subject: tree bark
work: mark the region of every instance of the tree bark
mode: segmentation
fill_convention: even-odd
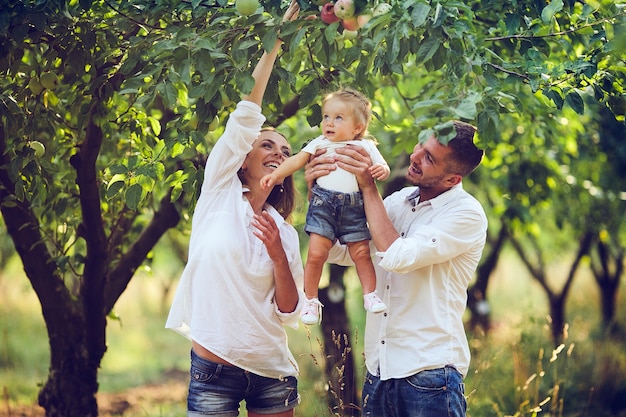
[[[57,260],[46,244],[50,240],[43,235],[37,218],[27,197],[16,198],[16,186],[9,170],[0,168],[0,200],[13,203],[0,205],[7,230],[22,261],[26,275],[39,299],[48,334],[50,353],[50,363],[47,379],[39,394],[38,402],[46,411],[47,417],[97,417],[98,370],[106,350],[106,317],[144,259],[165,232],[179,222],[180,216],[168,194],[163,198],[151,221],[128,249],[121,253],[117,239],[113,245],[107,238],[101,213],[100,194],[96,174],[96,157],[99,152],[103,133],[89,118],[84,140],[78,153],[73,156],[71,162],[77,174],[82,213],[82,222],[78,232],[87,244],[82,275],[67,278],[57,264]],[[5,131],[0,125],[0,167],[9,167],[11,153],[6,150]],[[68,279],[74,279],[80,284],[76,288]],[[130,225],[138,213],[131,213]]]
[[[468,290],[468,307],[470,311],[470,315],[469,326],[472,331],[481,331],[485,333],[489,332],[491,324],[490,317],[491,312],[487,300],[487,291],[490,277],[495,269],[507,236],[506,228],[503,223],[494,242],[490,244],[490,250],[485,259],[477,268],[476,281]]]
[[[343,281],[343,276],[348,267],[330,264],[330,283],[328,287],[319,290],[320,301],[324,304],[323,319],[321,324],[324,341],[325,363],[325,371],[329,387],[327,395],[327,400],[329,407],[336,415],[359,417],[359,403],[355,373],[353,349],[350,341],[351,333],[345,303],[345,287]]]
[[[601,300],[601,309],[603,324],[606,330],[611,330],[615,323],[615,318],[618,290],[621,277],[624,271],[624,251],[619,247],[612,256],[608,246],[605,242],[598,240],[596,244],[596,249],[598,261],[594,262],[592,257],[591,268],[596,282],[600,290]]]
[[[554,345],[557,346],[563,342],[565,335],[566,316],[565,311],[565,303],[571,286],[577,270],[583,257],[588,254],[593,240],[593,233],[589,231],[585,231],[579,240],[578,249],[574,260],[571,265],[565,282],[561,291],[554,291],[550,286],[546,277],[546,272],[540,250],[536,241],[531,240],[537,255],[537,262],[533,263],[518,239],[509,233],[511,244],[530,273],[533,278],[537,281],[544,290],[549,300],[550,307],[551,331]]]

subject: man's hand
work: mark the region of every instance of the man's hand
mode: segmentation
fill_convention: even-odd
[[[309,189],[311,188],[316,179],[322,176],[327,175],[332,171],[336,170],[337,167],[335,161],[335,157],[331,156],[323,156],[327,149],[321,149],[316,152],[305,166],[305,180]]]
[[[359,186],[361,190],[371,186],[375,187],[374,179],[370,171],[372,164],[371,158],[363,147],[348,144],[344,147],[336,149],[337,156],[336,161],[337,166],[351,173],[355,174]]]

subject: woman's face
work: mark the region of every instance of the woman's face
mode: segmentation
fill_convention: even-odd
[[[244,170],[244,176],[247,183],[254,181],[259,181],[263,176],[272,172],[287,158],[291,155],[291,148],[285,137],[274,131],[262,131],[257,139],[253,144],[253,148],[246,157],[242,166]]]

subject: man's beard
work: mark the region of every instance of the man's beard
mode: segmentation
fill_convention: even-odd
[[[421,173],[419,178],[415,178],[409,173],[412,171],[407,171],[405,178],[411,185],[420,187],[422,189],[430,188],[434,188],[440,185],[446,175],[440,175],[433,177],[429,177],[425,178],[423,175],[423,171],[420,170]]]

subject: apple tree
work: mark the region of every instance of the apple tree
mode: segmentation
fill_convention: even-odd
[[[452,136],[451,117],[472,122],[479,126],[481,143],[490,151],[498,151],[499,133],[516,113],[534,114],[533,123],[540,125],[551,117],[545,108],[558,112],[566,106],[581,114],[585,111],[582,97],[588,95],[622,121],[625,113],[623,39],[624,5],[613,1],[570,2],[502,1],[354,1],[344,0],[344,19],[321,19],[322,1],[299,0],[302,19],[281,25],[281,0],[261,1],[255,11],[229,0],[139,0],[130,2],[109,0],[0,0],[0,209],[27,276],[40,301],[50,343],[51,359],[48,378],[40,391],[39,402],[50,416],[97,416],[98,367],[106,350],[106,317],[154,245],[170,227],[189,227],[188,221],[201,183],[203,163],[235,99],[252,88],[251,66],[279,35],[285,44],[266,93],[264,111],[271,125],[279,125],[299,141],[304,121],[314,127],[320,120],[320,99],[325,90],[352,83],[371,97],[379,124],[372,126],[383,150],[401,161],[416,142],[436,130],[444,141]],[[529,145],[523,134],[513,146]]]
[[[261,56],[263,44],[272,45],[280,18],[258,14],[247,19],[219,4],[206,7],[186,2],[153,2],[3,1],[0,13],[0,120],[0,198],[2,215],[29,280],[40,302],[48,334],[51,357],[48,377],[38,397],[48,416],[97,416],[98,369],[106,349],[106,319],[136,271],[165,232],[190,215],[198,190],[204,156],[210,151],[211,141],[204,138],[229,98],[252,88],[250,62]],[[286,24],[281,35],[289,40],[290,30]],[[278,96],[268,92],[268,103]]]

